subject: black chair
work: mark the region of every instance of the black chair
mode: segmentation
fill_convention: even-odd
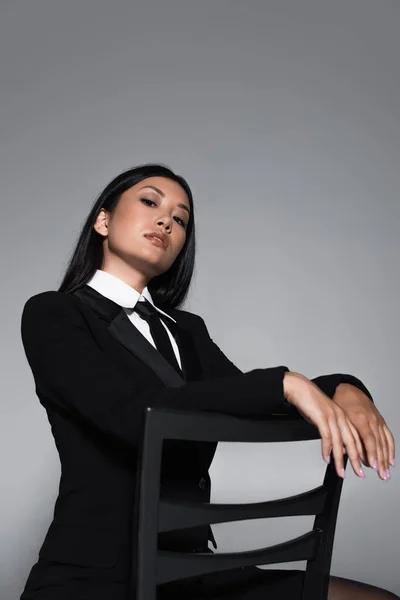
[[[283,442],[321,439],[317,428],[305,421],[302,417],[278,415],[252,420],[208,412],[185,412],[167,409],[157,409],[147,408],[145,413],[143,438],[139,460],[137,499],[135,518],[139,533],[136,551],[136,600],[156,600],[156,585],[190,577],[252,565],[261,565],[306,560],[302,600],[327,600],[332,552],[337,516],[343,480],[336,474],[332,452],[322,485],[304,493],[272,501],[241,504],[223,504],[178,502],[160,497],[160,477],[163,441],[167,439],[218,442]],[[255,550],[225,553],[211,553],[171,552],[158,550],[158,533],[216,523],[271,517],[295,516],[315,515],[313,529],[305,534],[285,542]],[[346,454],[344,460],[345,467],[348,459]]]

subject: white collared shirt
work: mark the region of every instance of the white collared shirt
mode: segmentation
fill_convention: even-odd
[[[147,286],[143,290],[141,294],[129,285],[116,276],[104,271],[98,269],[88,283],[86,284],[94,289],[123,308],[132,324],[141,332],[152,345],[156,348],[150,329],[148,322],[143,319],[133,308],[137,302],[147,300],[161,313],[176,323],[175,319],[157,307],[154,303]],[[176,342],[170,331],[162,319],[161,321],[169,336],[178,364],[182,368],[179,350]]]

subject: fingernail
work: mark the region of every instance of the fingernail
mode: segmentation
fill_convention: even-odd
[[[371,463],[371,465],[376,471],[378,467],[377,460],[375,459],[373,459]]]
[[[325,457],[325,461],[328,463],[326,464],[330,464],[330,455],[328,455]]]
[[[361,477],[364,478],[365,478],[365,474],[362,468],[360,468],[359,471]]]
[[[343,468],[341,469],[340,470],[340,475],[342,476],[343,480],[346,476],[344,468]]]
[[[391,477],[391,475],[390,470],[388,470],[386,471],[387,479],[390,479]]]
[[[395,460],[393,459],[389,461],[392,466],[394,467],[395,465]]]

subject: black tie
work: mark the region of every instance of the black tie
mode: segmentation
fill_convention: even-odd
[[[179,366],[168,334],[161,322],[162,315],[150,302],[145,299],[144,301],[138,301],[133,310],[138,313],[142,318],[148,322],[151,334],[158,350],[163,356],[177,371],[182,376],[182,371]],[[174,323],[168,319],[168,325],[174,325]]]

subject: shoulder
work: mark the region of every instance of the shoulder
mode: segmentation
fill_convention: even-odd
[[[168,310],[162,309],[166,312],[176,320],[178,324],[181,323],[185,327],[195,332],[200,329],[206,327],[203,318],[199,315],[195,313],[186,310],[171,308],[166,309]]]
[[[73,306],[78,304],[77,299],[73,294],[71,294],[54,290],[43,291],[32,296],[25,302],[24,309],[28,308],[53,305],[57,306],[60,305],[68,305]]]
[[[75,343],[83,342],[90,335],[87,320],[84,313],[83,304],[75,295],[57,291],[46,291],[31,296],[24,304],[20,324],[20,333],[27,355],[32,356],[38,349],[42,351],[44,347],[52,348],[56,344],[64,343],[68,339],[73,339]]]
[[[32,319],[45,317],[49,318],[53,315],[68,313],[71,314],[79,310],[79,300],[73,295],[53,290],[49,290],[31,296],[24,304],[22,312],[22,322]]]

